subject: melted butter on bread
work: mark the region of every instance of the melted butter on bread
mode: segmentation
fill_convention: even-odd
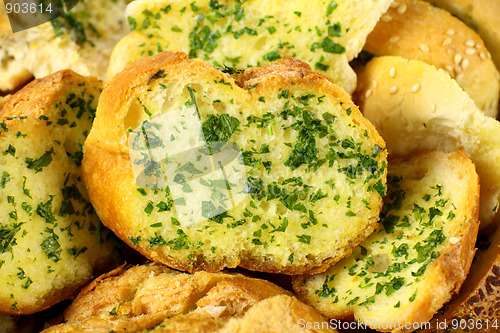
[[[371,0],[368,5],[366,1],[309,1],[305,7],[304,2],[295,0],[283,2],[269,1],[215,1],[203,0],[190,3],[179,1],[159,1],[143,0],[132,3],[127,10],[128,20],[132,33],[119,42],[113,53],[108,74],[109,79],[129,64],[141,58],[153,55],[164,50],[174,52],[181,51],[187,53],[191,57],[200,57],[216,67],[234,67],[242,69],[252,66],[260,66],[285,56],[291,56],[306,62],[319,71],[333,78],[337,85],[352,93],[356,85],[356,78],[348,63],[360,52],[367,36],[391,1],[387,0]]]
[[[384,200],[379,229],[360,245],[350,257],[341,261],[321,274],[294,278],[294,288],[302,299],[330,318],[354,318],[376,330],[390,332],[412,331],[415,325],[426,322],[459,290],[467,275],[472,262],[479,223],[478,219],[479,197],[479,179],[471,160],[462,152],[449,153],[430,152],[399,160],[389,160],[388,193]]]
[[[95,124],[87,141],[83,167],[91,199],[102,221],[125,241],[151,259],[182,270],[193,271],[203,270],[213,271],[238,265],[255,270],[293,274],[324,270],[328,262],[334,262],[349,254],[353,248],[369,235],[376,223],[385,191],[386,153],[383,142],[371,124],[364,119],[346,93],[321,74],[311,71],[309,65],[288,57],[261,68],[253,68],[232,77],[217,70],[200,60],[189,60],[185,54],[164,53],[139,61],[122,72],[111,81],[101,97]],[[176,206],[186,202],[174,201],[169,189],[161,190],[139,188],[133,175],[127,140],[130,133],[146,120],[173,112],[194,102],[190,90],[196,99],[202,124],[224,118],[234,125],[226,141],[235,143],[241,148],[246,176],[243,188],[244,200],[225,212],[187,227],[176,213]],[[221,127],[210,125],[205,135],[223,135],[210,132]],[[200,194],[186,187],[186,195],[191,197]],[[167,147],[171,136],[160,138]],[[177,179],[166,179],[171,187]]]

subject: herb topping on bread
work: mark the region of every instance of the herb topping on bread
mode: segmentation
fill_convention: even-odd
[[[194,271],[203,270],[214,271],[239,265],[254,270],[292,274],[321,271],[347,255],[374,230],[381,206],[381,197],[385,192],[386,154],[383,140],[350,100],[349,96],[324,76],[311,70],[307,64],[290,58],[285,58],[261,68],[254,68],[232,76],[217,70],[200,60],[190,60],[185,54],[165,52],[135,63],[115,77],[104,90],[99,102],[96,120],[86,143],[83,170],[92,203],[103,222],[125,241],[150,259],[181,270]],[[242,156],[222,163],[223,169],[214,164],[198,165],[197,158],[215,158],[220,146],[212,146],[211,141],[226,143],[225,147],[238,147]],[[186,152],[195,152],[192,162],[178,160]],[[142,178],[133,170],[142,166],[146,177]],[[170,175],[171,161],[180,161]],[[191,220],[191,211],[204,218]],[[140,179],[152,180],[149,184]],[[201,153],[212,150],[213,154]]]
[[[405,160],[389,160],[388,194],[385,198],[379,228],[348,257],[321,274],[293,278],[294,288],[300,298],[330,318],[355,318],[377,330],[397,332],[411,331],[415,324],[428,321],[460,288],[468,273],[475,252],[474,248],[478,229],[479,181],[473,164],[463,152],[448,153],[432,152],[414,156]]]

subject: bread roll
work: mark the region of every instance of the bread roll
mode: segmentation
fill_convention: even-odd
[[[330,318],[347,319],[352,317],[373,329],[386,332],[411,332],[418,328],[420,324],[428,321],[460,288],[468,273],[474,254],[474,248],[478,230],[479,180],[473,164],[463,152],[448,153],[433,152],[421,154],[404,160],[389,160],[388,193],[385,199],[379,228],[348,257],[321,274],[293,278],[294,289],[302,300]]]
[[[376,55],[388,55],[399,56],[409,59],[420,60],[448,72],[469,95],[480,109],[487,115],[493,117],[497,116],[500,87],[499,74],[484,43],[478,34],[458,19],[442,9],[436,8],[421,0],[397,0],[392,3],[390,8],[367,38],[365,50]]]
[[[477,31],[484,41],[492,56],[492,58],[497,68],[500,68],[500,2],[488,0],[425,0],[448,11],[453,15],[458,17],[472,28]]]
[[[389,152],[398,155],[408,155],[419,150],[441,150],[450,152],[459,149],[463,150],[474,162],[481,180],[481,195],[480,218],[482,230],[493,224],[498,215],[498,208],[500,189],[500,170],[496,167],[500,162],[500,123],[494,119],[486,116],[481,112],[470,98],[447,73],[423,62],[414,60],[408,60],[398,57],[379,57],[369,62],[364,71],[359,77],[359,85],[356,94],[356,100],[364,115],[372,121],[387,143]]]
[[[95,274],[112,267],[117,261],[117,254],[113,249],[115,244],[104,230],[90,203],[81,178],[80,165],[83,156],[82,147],[91,126],[101,86],[100,82],[94,78],[80,76],[68,70],[51,75],[43,79],[34,81],[11,97],[0,112],[0,151],[2,155],[0,163],[0,284],[0,312],[19,315],[38,312],[70,297]]]
[[[100,277],[84,288],[65,312],[64,317],[65,323],[48,328],[44,333],[83,332],[87,331],[144,332],[230,332],[337,332],[326,327],[321,329],[300,329],[298,323],[300,319],[312,323],[327,324],[324,318],[312,308],[298,301],[287,291],[267,281],[247,277],[240,274],[198,272],[192,275],[173,271],[164,266],[151,264],[141,266],[121,267]]]
[[[0,87],[0,91],[12,91],[26,83],[31,77],[41,78],[62,69],[71,69],[82,75],[92,75],[104,80],[111,52],[115,45],[128,31],[124,15],[127,0],[106,1],[94,0],[80,0],[76,6],[68,13],[48,23],[20,32],[2,34],[0,25]]]
[[[370,123],[363,118],[346,93],[321,74],[314,72],[303,62],[287,58],[231,76],[215,69],[201,60],[190,60],[185,54],[164,52],[136,63],[119,74],[105,88],[99,102],[96,120],[86,143],[83,170],[91,200],[102,221],[123,240],[150,259],[180,270],[192,271],[218,271],[225,267],[241,266],[252,270],[290,274],[321,271],[348,254],[372,232],[377,222],[385,187],[386,155],[383,141]],[[212,141],[229,142],[219,153],[220,146],[212,146]]]
[[[199,0],[191,5],[181,1],[155,0],[139,0],[131,4],[127,10],[128,20],[132,33],[119,42],[112,55],[108,76],[110,78],[136,60],[155,54],[164,50],[173,52],[182,51],[192,57],[202,58],[215,67],[232,67],[243,69],[252,66],[259,66],[286,56],[291,56],[308,63],[317,70],[332,78],[335,82],[349,93],[353,92],[356,86],[356,76],[348,63],[360,52],[368,34],[372,30],[382,13],[386,11],[392,0],[363,0],[309,1],[306,6],[302,0],[294,0],[282,2],[259,0],[246,1],[224,0],[219,1]]]

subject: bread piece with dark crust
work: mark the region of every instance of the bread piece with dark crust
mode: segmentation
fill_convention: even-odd
[[[467,276],[474,255],[476,238],[478,230],[479,194],[479,178],[471,161],[462,151],[453,153],[435,152],[425,153],[403,159],[389,160],[388,194],[385,198],[379,229],[357,248],[353,255],[341,261],[322,274],[293,278],[294,289],[302,300],[311,305],[327,317],[339,319],[349,319],[353,317],[374,330],[388,332],[411,332],[430,319],[459,290]]]
[[[87,141],[83,164],[84,176],[92,202],[103,222],[122,239],[150,259],[186,271],[218,271],[225,267],[241,266],[252,270],[293,274],[324,271],[330,264],[346,256],[373,231],[381,205],[381,195],[385,190],[386,153],[384,142],[343,90],[334,85],[327,77],[312,71],[307,64],[290,58],[285,58],[261,68],[250,69],[233,77],[217,70],[200,60],[190,60],[185,54],[164,52],[136,63],[119,74],[108,84],[100,98],[96,120]],[[197,165],[195,170],[184,161],[183,167],[168,176],[165,170],[181,153],[205,146],[202,135],[209,141],[216,139],[238,145],[241,157],[226,163],[225,176],[211,166]],[[193,177],[209,167],[211,171],[202,176],[229,180],[233,187],[226,194],[227,186],[216,193],[223,198],[231,196],[234,203],[227,211],[210,216],[205,214],[211,206],[224,207],[214,198],[213,187],[207,186],[218,182]],[[148,185],[135,178],[134,173],[138,165],[157,166],[159,176]],[[194,117],[183,136],[193,139],[188,142],[167,128],[178,123],[178,117]],[[157,154],[163,154],[155,161],[129,155],[153,150]],[[145,132],[150,139],[147,144],[158,147],[139,150]],[[153,128],[166,131],[154,134]],[[168,148],[166,153],[160,149],[163,145]],[[157,172],[145,167],[144,172]],[[203,217],[194,222],[194,216]]]
[[[98,98],[102,84],[96,78],[79,76],[68,69],[32,82],[11,97],[0,111],[0,149],[1,153],[0,172],[0,280],[2,285],[0,289],[0,312],[14,314],[28,314],[40,311],[70,297],[95,274],[99,274],[117,264],[117,253],[113,250],[115,243],[107,237],[111,234],[102,230],[102,226],[90,203],[81,176],[80,165],[83,155],[82,148],[93,121]]]
[[[287,291],[267,281],[248,277],[240,274],[222,272],[218,273],[199,272],[192,274],[180,273],[161,265],[152,264],[137,266],[123,266],[100,277],[84,288],[64,313],[64,323],[49,328],[43,333],[82,332],[86,331],[143,332],[263,332],[337,332],[326,328],[321,329],[300,329],[298,323],[300,319],[310,323],[326,324],[325,319],[311,307],[300,302]]]
[[[366,37],[386,10],[392,0],[341,0],[332,1],[312,0],[305,5],[302,0],[289,0],[284,2],[256,0],[248,1],[224,0],[198,0],[192,5],[180,1],[158,0],[138,0],[129,5],[126,13],[130,27],[131,33],[119,42],[112,53],[108,74],[109,79],[130,64],[142,58],[156,54],[162,51],[183,52],[194,58],[201,58],[216,67],[231,67],[242,69],[263,65],[287,55],[306,62],[320,72],[332,78],[337,84],[351,94],[356,88],[356,77],[348,62],[357,56],[365,42]]]
[[[452,15],[456,16],[469,25],[472,29],[476,30],[483,39],[492,56],[492,59],[500,70],[500,2],[487,0],[425,0],[431,3],[450,12]]]

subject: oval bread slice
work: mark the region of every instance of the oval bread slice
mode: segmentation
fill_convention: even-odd
[[[379,229],[357,248],[353,254],[330,268],[322,274],[299,277],[294,277],[293,285],[300,298],[317,309],[327,317],[340,319],[353,317],[374,330],[390,332],[410,332],[416,329],[420,323],[427,322],[460,288],[468,273],[474,254],[474,248],[478,229],[479,181],[473,164],[463,152],[448,153],[432,152],[418,155],[404,160],[389,160],[388,194],[385,198]]]
[[[419,150],[441,150],[450,152],[459,149],[463,150],[474,162],[481,180],[481,203],[480,212],[481,228],[485,228],[492,224],[498,214],[500,187],[500,171],[496,166],[500,164],[500,123],[494,119],[486,116],[479,110],[472,100],[447,73],[423,62],[414,60],[408,60],[398,57],[378,57],[369,62],[359,77],[360,84],[356,93],[356,100],[364,115],[372,121],[386,141],[390,152],[399,155],[407,155]]]
[[[120,41],[113,52],[108,73],[108,79],[136,60],[155,54],[163,50],[174,52],[181,51],[193,58],[201,58],[216,67],[230,67],[245,69],[251,66],[260,66],[285,56],[291,56],[308,63],[315,69],[334,79],[335,83],[351,94],[356,88],[356,76],[348,63],[361,51],[367,36],[383,13],[387,10],[391,0],[348,1],[344,0],[329,1],[317,0],[309,1],[306,6],[302,0],[291,0],[283,2],[255,0],[249,1],[221,0],[217,1],[205,0],[198,0],[191,5],[182,1],[156,0],[139,0],[132,3],[127,9],[127,16],[132,33]]]
[[[349,96],[324,76],[311,70],[305,63],[288,58],[232,76],[217,70],[200,60],[189,60],[185,54],[164,52],[136,63],[115,77],[104,90],[99,102],[96,120],[87,141],[83,164],[84,176],[92,202],[103,222],[122,239],[150,259],[181,270],[194,271],[203,270],[214,271],[239,265],[253,270],[293,274],[323,270],[346,255],[374,230],[385,188],[386,154],[383,140],[350,100]],[[211,141],[228,142],[225,147],[233,150],[210,145]]]
[[[328,329],[300,329],[297,323],[301,318],[304,322],[326,324],[324,318],[311,307],[300,302],[287,291],[267,281],[248,277],[240,274],[198,272],[194,274],[179,273],[161,265],[148,264],[140,266],[121,267],[100,277],[84,288],[64,313],[65,323],[50,327],[43,333],[53,333],[93,331],[160,332],[215,332],[219,333],[244,332],[309,332],[324,333],[337,331]]]
[[[410,59],[420,60],[441,69],[445,70],[469,95],[480,109],[488,116],[496,117],[498,110],[498,103],[500,91],[500,76],[482,39],[476,32],[446,11],[435,7],[421,0],[395,0],[367,38],[365,50],[380,56],[399,56]]]
[[[81,177],[80,168],[83,144],[92,124],[101,84],[97,79],[78,75],[71,71],[65,70],[32,82],[10,98],[0,113],[0,150],[2,154],[0,165],[0,282],[0,312],[15,314],[27,314],[40,311],[71,296],[95,274],[101,272],[117,262],[117,254],[113,249],[115,243],[107,238],[108,233],[101,233],[102,226],[90,203]]]

